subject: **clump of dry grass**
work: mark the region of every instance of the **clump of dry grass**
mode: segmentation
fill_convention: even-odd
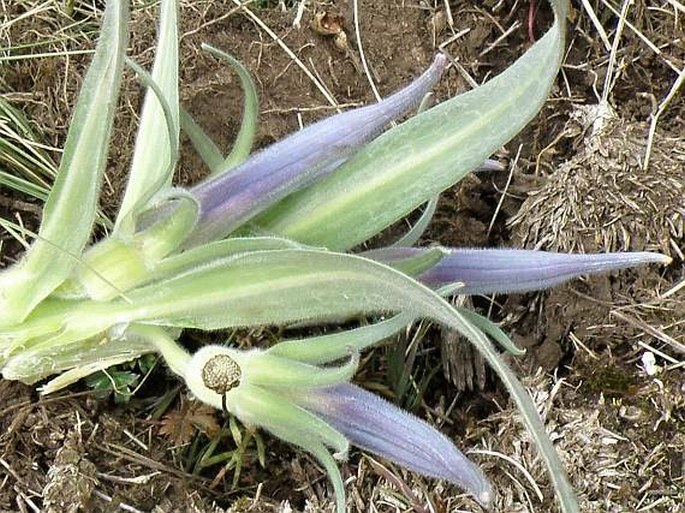
[[[556,380],[540,373],[529,378],[526,384],[536,401],[580,499],[581,510],[587,512],[658,511],[678,511],[685,502],[685,483],[683,479],[682,454],[685,433],[682,429],[684,400],[677,372],[651,379],[643,371],[634,396],[625,398],[588,394],[582,379],[573,375],[565,380]],[[513,461],[503,461],[492,458],[484,462],[485,471],[493,477],[499,492],[495,511],[530,513],[552,510],[544,469],[513,408],[506,407],[484,421],[482,444],[489,454],[508,453]]]
[[[564,386],[547,418],[585,512],[680,511],[685,503],[685,487],[682,449],[685,420],[682,383],[685,348],[684,304],[682,300],[685,240],[685,141],[682,136],[682,88],[685,63],[679,42],[681,18],[677,14],[680,4],[665,2],[660,9],[648,9],[639,1],[628,16],[626,6],[621,14],[605,3],[599,17],[604,19],[607,8],[619,17],[618,29],[610,30],[614,45],[604,33],[605,49],[611,52],[604,60],[593,59],[589,53],[577,68],[606,80],[598,105],[574,105],[570,120],[537,161],[557,160],[539,188],[531,192],[509,224],[514,240],[526,246],[549,250],[588,251],[654,250],[672,255],[677,263],[669,269],[622,273],[619,279],[560,288],[543,297],[542,317],[547,327],[561,326],[565,332],[558,341],[575,350],[566,380],[575,387]],[[658,372],[649,376],[646,361]],[[621,39],[620,25],[624,24],[626,33]]]
[[[563,131],[542,152],[555,149],[560,141],[572,139],[570,157],[557,164],[540,188],[532,192],[519,211],[510,221],[516,239],[526,246],[549,250],[588,251],[650,250],[664,252],[682,260],[685,237],[685,178],[685,144],[680,133],[683,121],[677,122],[677,97],[685,77],[685,70],[679,37],[681,33],[680,4],[667,0],[660,9],[651,9],[641,2],[624,2],[620,12],[606,1],[597,6],[582,2],[588,18],[578,27],[585,40],[586,55],[580,63],[569,64],[568,69],[581,70],[592,78],[592,88],[598,100],[597,105],[576,105]],[[604,48],[598,42],[591,44],[587,32],[599,34]],[[669,87],[658,100],[651,91],[664,88],[666,83]],[[651,98],[652,114],[642,112],[640,101],[647,107]],[[604,21],[608,17],[619,17],[615,28]],[[669,123],[662,122],[670,108],[673,114]],[[577,52],[582,45],[572,40],[571,49]],[[597,83],[602,78],[601,96],[597,89]],[[573,92],[566,76],[569,98]],[[594,57],[597,53],[605,57],[599,60]]]
[[[682,247],[685,231],[685,181],[682,176],[685,165],[685,142],[682,138],[657,134],[652,151],[649,169],[643,169],[648,129],[645,125],[627,122],[605,103],[600,105],[578,107],[569,125],[568,131],[580,134],[574,145],[575,151],[572,157],[549,176],[544,186],[531,194],[510,223],[524,246],[563,251],[612,251],[645,250],[660,251],[683,259]]]

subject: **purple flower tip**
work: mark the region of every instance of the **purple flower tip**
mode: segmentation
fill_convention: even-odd
[[[445,436],[425,422],[371,393],[351,384],[342,384],[336,386],[308,391],[308,395],[298,399],[302,406],[321,418],[344,435],[354,445],[395,462],[408,469],[427,476],[446,480],[466,489],[483,507],[488,507],[494,499],[494,493],[491,485],[478,467],[474,464]]]
[[[434,267],[419,276],[419,280],[431,286],[440,286],[460,281],[466,285],[459,292],[463,294],[480,294],[516,292],[523,292],[553,287],[571,279],[584,275],[604,273],[651,263],[668,264],[671,258],[658,253],[638,252],[587,254],[570,254],[528,250],[504,249],[454,249]]]

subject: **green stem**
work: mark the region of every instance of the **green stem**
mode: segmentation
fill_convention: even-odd
[[[162,355],[170,369],[176,374],[185,379],[187,365],[192,356],[182,348],[168,333],[165,329],[154,326],[139,324],[132,324],[127,330],[127,335],[136,336],[146,340],[152,344],[159,352]]]
[[[525,425],[536,444],[539,452],[545,462],[549,475],[557,494],[563,513],[579,513],[580,511],[575,495],[566,475],[565,470],[549,437],[543,422],[532,399],[515,375],[483,333],[466,321],[460,312],[455,311],[455,315],[462,318],[463,326],[459,326],[461,333],[468,338],[496,372],[508,390],[520,412]]]

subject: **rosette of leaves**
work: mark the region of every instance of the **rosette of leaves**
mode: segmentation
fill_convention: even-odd
[[[417,318],[426,318],[459,331],[481,352],[511,393],[547,465],[564,512],[579,511],[572,490],[530,397],[501,357],[491,339],[513,353],[520,353],[496,326],[471,311],[455,308],[443,298],[448,295],[530,290],[550,286],[579,275],[669,259],[653,253],[570,255],[517,250],[470,250],[443,248],[412,248],[433,213],[436,196],[478,166],[526,125],[544,102],[562,59],[566,2],[555,2],[555,21],[549,31],[506,71],[474,90],[444,102],[379,135],[389,122],[416,105],[443,73],[448,61],[440,55],[418,80],[380,103],[330,117],[250,156],[257,104],[251,80],[241,65],[214,48],[208,50],[232,63],[246,88],[245,121],[232,152],[227,158],[178,105],[177,6],[174,0],[162,0],[156,58],[151,74],[130,63],[148,86],[126,190],[111,234],[89,246],[127,44],[128,4],[122,0],[109,0],[103,17],[101,36],[75,109],[56,180],[45,203],[40,231],[20,262],[0,274],[0,365],[5,378],[31,383],[59,374],[42,388],[45,394],[110,366],[158,351],[201,401],[227,409],[249,425],[259,426],[311,452],[324,465],[335,487],[338,512],[344,510],[344,491],[334,458],[344,458],[350,442],[422,473],[456,482],[486,505],[493,493],[481,472],[436,430],[348,383],[356,368],[359,352],[397,333]],[[183,327],[209,330],[390,314],[394,317],[356,330],[302,340],[281,342],[269,350],[245,353],[213,345],[191,356],[176,342]],[[181,126],[188,133],[213,174],[188,190],[172,186]],[[360,254],[348,252],[427,202],[424,216],[397,245]]]

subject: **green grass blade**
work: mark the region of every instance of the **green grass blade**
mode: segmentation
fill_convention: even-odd
[[[470,171],[483,163],[490,154],[517,134],[537,113],[547,96],[560,65],[563,49],[564,18],[558,18],[551,29],[507,70],[480,87],[443,103],[390,130],[368,145],[331,175],[306,190],[287,198],[256,220],[256,224],[268,232],[282,235],[311,245],[322,245],[333,250],[346,250],[369,238],[458,181]]]
[[[127,43],[128,2],[113,0],[108,2],[103,21],[102,33],[91,65],[85,78],[72,121],[57,177],[44,208],[43,219],[38,238],[24,257],[17,265],[0,274],[0,325],[10,325],[23,320],[34,307],[64,281],[71,272],[90,236],[96,210],[101,179],[106,163],[107,150]]]
[[[46,201],[51,187],[58,170],[57,166],[45,151],[50,148],[41,143],[21,110],[14,107],[4,98],[0,97],[0,186],[4,186],[37,199],[42,202]],[[97,222],[110,229],[111,223],[104,214],[98,210],[97,215]]]
[[[391,245],[393,247],[406,247],[413,246],[417,243],[428,227],[437,209],[439,199],[439,195],[436,195],[427,202],[423,211],[420,217],[414,225],[400,238]]]
[[[57,173],[57,167],[45,151],[45,147],[37,142],[37,138],[24,114],[5,99],[0,96],[0,167],[5,168],[13,174],[23,178],[39,186],[46,187],[53,181]]]
[[[30,196],[36,199],[43,201],[47,199],[50,190],[45,186],[39,184],[34,181],[30,181],[26,179],[4,171],[0,171],[0,186],[3,186]]]
[[[249,72],[240,61],[230,55],[206,44],[202,44],[202,49],[219,58],[229,63],[233,68],[239,77],[244,94],[243,116],[239,132],[234,143],[233,148],[224,161],[220,169],[212,169],[212,173],[219,172],[224,172],[243,162],[250,155],[254,141],[256,132],[259,103],[255,84]]]
[[[124,235],[130,235],[133,230],[133,220],[138,213],[145,208],[148,201],[161,189],[170,185],[176,161],[180,126],[178,91],[178,49],[177,6],[176,0],[162,0],[161,5],[160,22],[157,49],[152,74],[152,81],[157,85],[170,109],[173,117],[171,131],[174,139],[171,140],[166,136],[170,131],[164,110],[156,92],[149,86],[146,94],[128,182],[115,226],[115,232]]]

